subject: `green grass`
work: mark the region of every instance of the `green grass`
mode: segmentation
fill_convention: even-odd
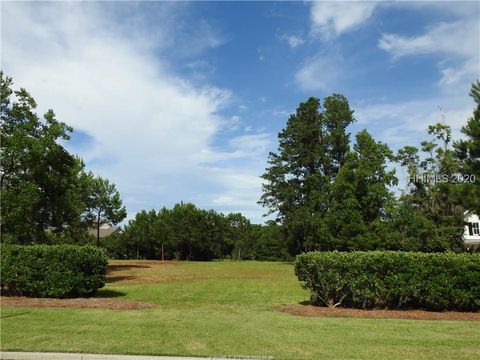
[[[306,318],[279,312],[272,309],[277,305],[298,303],[308,299],[308,293],[301,288],[290,264],[250,262],[230,262],[186,263],[153,265],[149,268],[133,268],[117,271],[112,276],[129,277],[129,281],[110,282],[99,295],[152,302],[158,305],[155,309],[124,311],[89,309],[15,308],[2,307],[1,332],[1,348],[5,351],[45,351],[203,356],[216,355],[272,356],[278,359],[480,359],[480,323],[471,321],[439,321],[337,318]]]

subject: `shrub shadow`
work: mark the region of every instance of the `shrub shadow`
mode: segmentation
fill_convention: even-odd
[[[136,264],[112,264],[107,266],[107,273],[114,271],[125,270],[131,269],[134,268],[148,268],[152,267],[148,265]]]
[[[122,297],[126,296],[126,293],[115,290],[107,289],[100,289],[95,293],[94,297],[101,298],[111,298]]]
[[[301,305],[308,306],[310,305],[314,305],[314,303],[310,300],[305,300],[298,303]]]
[[[107,283],[112,283],[127,280],[132,280],[136,278],[133,276],[108,276],[106,280]]]

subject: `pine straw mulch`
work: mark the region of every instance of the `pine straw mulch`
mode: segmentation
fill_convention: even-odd
[[[15,296],[1,296],[0,298],[1,306],[22,307],[43,307],[66,308],[83,308],[100,309],[123,310],[133,310],[154,308],[155,304],[145,302],[110,298],[95,297],[87,298],[58,299],[52,298],[35,298]]]
[[[285,305],[276,307],[276,310],[298,316],[309,317],[332,317],[355,318],[393,319],[435,320],[446,320],[469,321],[480,321],[480,312],[464,312],[452,311],[438,312],[422,310],[386,310],[382,309],[374,310],[369,310],[346,308],[335,308],[321,307],[309,305],[296,305]]]

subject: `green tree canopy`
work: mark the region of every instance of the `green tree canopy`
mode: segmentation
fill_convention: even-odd
[[[387,170],[387,162],[393,158],[393,154],[387,145],[380,142],[376,142],[367,131],[363,130],[356,135],[356,141],[352,151],[348,153],[346,162],[340,169],[332,185],[330,205],[326,215],[327,225],[327,232],[334,243],[335,248],[345,250],[370,250],[384,247],[383,240],[379,236],[388,218],[388,211],[392,206],[395,199],[390,187],[398,183],[394,170]]]
[[[1,230],[2,240],[25,244],[29,243],[62,242],[82,242],[88,238],[87,227],[100,218],[101,222],[116,223],[125,218],[125,209],[121,207],[121,200],[113,185],[104,179],[94,178],[92,174],[85,172],[83,160],[69,153],[61,144],[69,139],[73,129],[57,119],[53,110],[49,110],[41,117],[36,114],[37,103],[25,89],[12,90],[13,83],[11,78],[0,72],[1,110],[1,168],[0,181],[2,214],[1,219]]]
[[[473,114],[461,131],[465,135],[465,139],[459,141],[454,144],[457,156],[461,163],[461,173],[469,176],[469,180],[476,180],[462,184],[462,202],[466,209],[480,215],[480,83],[478,80],[472,84],[470,95],[473,99],[476,105]]]
[[[446,123],[442,122],[428,126],[427,134],[432,136],[432,139],[421,142],[421,153],[414,146],[406,146],[398,151],[396,158],[399,164],[406,167],[410,178],[408,188],[400,198],[393,212],[393,217],[389,226],[392,242],[391,246],[395,249],[400,249],[429,252],[433,251],[460,250],[462,246],[463,222],[464,210],[460,203],[460,185],[453,182],[454,176],[458,174],[459,168],[459,162],[454,152],[451,148],[452,138],[452,130]]]
[[[53,110],[48,110],[41,119],[36,113],[37,104],[30,94],[24,89],[12,91],[12,79],[1,74],[1,163],[2,171],[0,177],[2,215],[1,220],[1,234],[16,242],[24,243],[47,242],[49,233],[60,233],[69,227],[76,226],[84,207],[82,196],[78,191],[81,186],[79,182],[84,166],[81,160],[68,153],[58,140],[68,140],[72,128],[57,120]]]
[[[86,211],[84,215],[87,223],[94,225],[97,231],[97,245],[99,245],[99,238],[100,226],[103,224],[115,225],[122,221],[127,215],[126,210],[122,203],[119,192],[118,192],[114,184],[109,182],[109,180],[101,177],[95,177],[91,174],[89,174],[90,180],[90,188],[89,195],[86,201]]]
[[[300,104],[295,113],[291,115],[285,128],[278,134],[279,144],[277,153],[269,153],[268,166],[262,177],[265,181],[263,185],[263,194],[259,203],[268,208],[270,213],[275,213],[285,228],[290,243],[291,253],[297,253],[307,250],[315,243],[317,247],[323,248],[319,243],[324,227],[322,220],[328,208],[329,196],[331,183],[345,161],[349,148],[349,134],[346,130],[347,126],[354,122],[353,113],[346,98],[339,94],[334,94],[324,99],[323,107],[318,99],[313,97]]]

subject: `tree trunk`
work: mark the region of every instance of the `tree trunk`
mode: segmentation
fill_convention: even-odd
[[[4,242],[3,241],[3,221],[1,215],[1,205],[0,208],[0,243]],[[6,173],[2,171],[2,173],[0,179],[0,196],[2,196],[3,192],[3,185],[5,174]]]
[[[100,235],[99,237],[100,233],[100,213],[98,213],[97,222],[97,238],[96,245],[99,246],[100,246]]]

